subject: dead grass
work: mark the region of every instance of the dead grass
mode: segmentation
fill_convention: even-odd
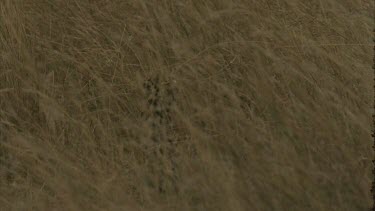
[[[286,1],[264,0],[185,0],[181,1],[163,0],[111,0],[0,0],[0,210],[246,210],[319,210],[362,211],[372,207],[370,188],[372,180],[371,121],[372,105],[372,57],[373,1],[331,0],[327,1],[293,0]]]

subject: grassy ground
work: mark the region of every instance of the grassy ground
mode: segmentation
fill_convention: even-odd
[[[235,211],[262,210],[361,211],[369,209],[372,205],[370,189],[372,180],[371,119],[373,105],[372,36],[374,3],[369,0],[332,0],[324,1],[298,0],[178,0],[0,0],[0,210],[196,210]]]

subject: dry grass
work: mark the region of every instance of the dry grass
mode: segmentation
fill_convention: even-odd
[[[372,105],[372,58],[373,0],[331,0],[325,1],[297,0],[280,1],[274,0],[157,0],[0,0],[0,210],[214,210],[233,211],[261,210],[362,211],[372,207],[370,188],[372,179],[371,121]]]

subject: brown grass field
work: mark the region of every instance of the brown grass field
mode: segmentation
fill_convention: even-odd
[[[371,190],[372,176],[373,143],[371,137],[373,106],[373,56],[374,2],[369,0],[113,0],[0,0],[0,210],[42,210],[175,211],[366,211],[373,206]]]

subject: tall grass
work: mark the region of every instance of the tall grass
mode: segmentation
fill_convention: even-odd
[[[265,0],[185,0],[181,1],[163,0],[111,0],[0,0],[0,210],[256,210],[365,210],[371,208],[372,157],[371,145],[372,81],[372,56],[373,2],[364,0],[330,0],[326,1],[294,0],[285,1]]]

